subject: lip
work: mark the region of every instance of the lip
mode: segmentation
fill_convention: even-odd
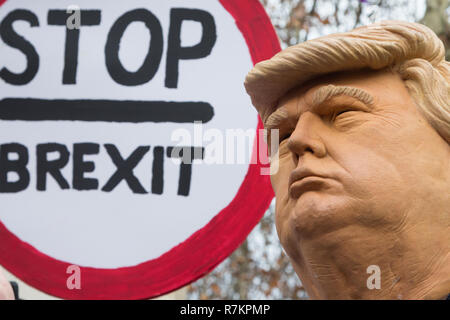
[[[304,193],[308,191],[317,190],[324,188],[326,185],[326,179],[322,177],[316,176],[310,176],[303,178],[300,180],[295,181],[291,186],[290,184],[289,192],[291,197],[295,199],[299,197]]]
[[[316,190],[324,187],[326,182],[327,176],[317,173],[311,170],[306,168],[301,168],[303,169],[298,169],[293,171],[289,177],[289,192],[292,198],[298,198],[302,194],[307,191]]]
[[[309,177],[313,176],[314,177],[326,178],[326,176],[315,172],[310,169],[306,168],[299,168],[301,169],[297,169],[292,172],[289,177],[289,186],[290,186],[297,181]]]

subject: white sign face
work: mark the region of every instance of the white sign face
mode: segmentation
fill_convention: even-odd
[[[194,234],[202,231],[235,200],[249,172],[258,118],[243,87],[244,78],[253,65],[249,47],[233,16],[223,6],[228,1],[194,0],[149,1],[139,0],[116,1],[100,0],[8,0],[0,8],[0,217],[0,237],[15,239],[9,245],[22,246],[12,258],[10,252],[18,248],[0,248],[0,263],[40,289],[64,297],[99,297],[103,293],[92,286],[106,287],[103,281],[130,281],[131,275],[120,277],[125,272],[146,264],[148,277],[172,276],[168,273],[155,274],[154,269],[173,266],[173,261],[187,255],[180,248],[191,242],[190,250],[201,247],[193,242]],[[167,292],[198,277],[193,271],[191,277],[183,276],[169,285],[130,294],[113,286],[105,297],[146,297]],[[64,268],[69,265],[81,266],[81,278],[86,271],[86,289],[59,288],[57,282],[69,276]],[[266,192],[255,202],[252,225],[256,223],[271,195],[267,177],[255,175],[251,183],[259,183]],[[241,152],[233,137],[229,139],[230,129],[254,132],[236,139],[244,139],[249,154],[246,161],[230,161],[229,151]],[[54,276],[47,284],[31,280],[38,272],[60,272],[64,274]],[[233,248],[224,248],[222,239],[214,265],[226,257]],[[101,277],[100,283],[89,282],[92,270],[97,270]],[[21,259],[38,266],[29,271],[19,264]],[[216,153],[222,140],[223,162]],[[186,268],[207,270],[187,263]],[[174,257],[168,262],[163,259],[168,253]],[[155,279],[148,279],[147,287],[151,287]]]

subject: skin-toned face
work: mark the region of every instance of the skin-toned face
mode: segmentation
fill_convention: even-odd
[[[448,143],[436,132],[419,112],[400,77],[390,69],[379,71],[364,70],[327,75],[289,93],[279,102],[276,111],[263,120],[267,129],[279,129],[280,143],[277,156],[272,157],[271,167],[277,168],[271,178],[276,197],[276,225],[280,240],[311,298],[331,299],[336,298],[439,299],[450,293],[450,150]],[[375,265],[381,269],[381,289],[369,289],[366,282],[372,273],[367,273],[367,267]]]
[[[10,284],[7,280],[0,268],[0,300],[14,300],[14,293]]]

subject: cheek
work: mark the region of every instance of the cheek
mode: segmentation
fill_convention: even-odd
[[[285,154],[278,157],[277,164],[271,163],[271,167],[277,165],[278,169],[276,173],[271,175],[271,181],[272,185],[275,195],[276,200],[275,211],[275,220],[278,236],[282,242],[282,235],[285,231],[287,220],[289,216],[289,201],[288,184],[289,176],[293,169],[294,169],[294,165],[290,159],[290,155]]]
[[[277,200],[275,208],[275,224],[278,237],[282,246],[288,255],[292,258],[296,254],[295,245],[296,241],[295,240],[295,233],[292,232],[291,227],[292,223],[291,218],[291,214],[292,209],[287,204]]]
[[[413,153],[405,142],[404,135],[404,129],[396,127],[392,123],[381,125],[379,121],[367,121],[364,125],[358,128],[358,132],[340,135],[339,140],[330,146],[329,152],[331,156],[346,172],[347,187],[352,188],[352,193],[357,192],[357,196],[372,196],[376,193],[383,191],[388,191],[394,185],[398,186],[404,183],[404,178],[401,173],[408,165],[405,156]]]
[[[348,174],[351,183],[347,186],[353,188],[351,193],[365,198],[373,196],[378,193],[391,192],[390,188],[395,188],[403,183],[402,178],[400,174],[395,155],[393,154],[388,157],[376,146],[368,148],[356,145],[352,149],[350,153],[345,153],[349,156],[343,156],[340,160],[341,164]]]
[[[286,213],[285,208],[284,208],[280,205],[280,201],[277,201],[276,199],[275,212],[275,224],[278,236],[281,241],[282,237],[282,233],[284,229],[284,227],[283,225],[286,217],[285,213]]]
[[[278,195],[283,196],[283,194],[287,192],[289,176],[295,167],[294,163],[292,162],[292,158],[290,154],[285,152],[278,152],[275,157],[271,159],[271,163],[270,167],[271,171],[271,175],[270,177],[272,186],[276,196],[278,199]]]
[[[356,221],[360,224],[371,228],[398,225],[403,221],[403,216],[410,202],[411,197],[410,193],[411,187],[415,182],[409,179],[401,171],[408,167],[408,162],[405,162],[396,155],[396,151],[390,149],[385,145],[376,146],[371,144],[369,147],[359,145],[354,140],[355,144],[349,150],[345,151],[341,149],[346,156],[342,156],[339,160],[341,165],[347,173],[343,183],[346,193],[353,199],[351,202],[359,205],[358,209],[354,211]]]

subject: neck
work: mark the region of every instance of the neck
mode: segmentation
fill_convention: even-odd
[[[450,292],[450,254],[449,250],[450,238],[448,234],[438,238],[431,228],[427,233],[406,232],[380,235],[378,229],[372,232],[351,225],[345,230],[339,230],[325,235],[317,239],[303,241],[301,256],[293,264],[311,298],[316,299],[444,299]],[[425,235],[426,241],[418,240],[416,234]]]

